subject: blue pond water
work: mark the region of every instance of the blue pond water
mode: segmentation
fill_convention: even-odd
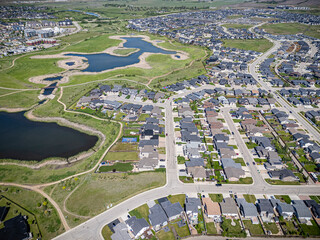
[[[56,76],[58,77],[52,77],[46,78],[43,80],[50,81],[60,80],[64,77],[61,76]]]
[[[71,66],[72,66],[76,63],[72,62],[66,62],[66,65]]]
[[[34,160],[39,161],[51,157],[60,157],[67,158],[89,149],[95,145],[99,137],[89,135],[67,127],[63,127],[55,123],[48,123],[31,121],[24,117],[24,112],[16,113],[10,113],[0,112],[0,159]]]
[[[86,72],[99,72],[120,67],[122,67],[138,63],[140,61],[139,58],[142,54],[146,52],[152,53],[173,54],[177,53],[174,51],[168,51],[157,47],[139,37],[130,37],[126,38],[121,38],[127,40],[123,45],[124,47],[129,48],[137,48],[141,50],[132,54],[128,56],[115,56],[108,54],[104,53],[94,54],[66,54],[66,56],[74,56],[85,57],[88,61],[89,67],[81,71]]]

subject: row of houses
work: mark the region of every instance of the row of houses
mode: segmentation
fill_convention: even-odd
[[[183,221],[187,221],[189,229],[192,230],[199,222],[199,215],[202,210],[206,217],[207,221],[211,221],[218,224],[224,221],[224,219],[234,219],[249,220],[255,225],[259,224],[283,221],[278,218],[280,217],[286,220],[290,220],[295,216],[301,224],[308,224],[313,217],[320,218],[320,205],[313,200],[292,200],[290,204],[281,201],[272,197],[269,199],[257,199],[255,203],[248,202],[243,198],[237,198],[226,197],[220,202],[215,202],[209,197],[194,197],[186,196],[184,206],[181,206],[179,202],[171,203],[166,197],[158,199],[156,203],[148,203],[149,211],[148,222],[143,218],[139,218],[132,216],[124,222],[118,221],[116,225],[112,227],[113,234],[110,239],[117,240],[140,239],[151,238],[154,233],[163,229],[167,229],[168,224],[172,221],[179,219]]]

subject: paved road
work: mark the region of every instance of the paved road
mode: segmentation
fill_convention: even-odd
[[[266,186],[268,185],[264,180],[261,175],[258,171],[257,166],[252,164],[255,162],[244,141],[237,129],[229,113],[230,109],[231,108],[224,108],[226,109],[222,109],[221,113],[223,114],[224,118],[230,129],[234,134],[235,135],[233,135],[236,141],[240,151],[243,157],[245,162],[249,162],[249,166],[248,166],[255,185],[261,186]]]

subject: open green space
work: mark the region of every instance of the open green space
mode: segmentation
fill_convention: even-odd
[[[59,59],[50,58],[52,59],[31,59],[29,55],[26,55],[16,60],[14,67],[3,71],[1,71],[1,75],[0,86],[10,88],[22,88],[20,89],[29,88],[35,88],[41,86],[30,82],[29,79],[31,77],[48,74],[61,72],[63,69],[57,66],[57,62]]]
[[[103,211],[105,211],[110,204],[114,205],[127,199],[143,191],[165,185],[165,172],[155,171],[157,172],[145,172],[137,174],[119,173],[111,174],[93,174],[88,177],[84,181],[67,200],[66,205],[67,209],[72,212],[80,215],[89,216],[93,216]]]
[[[113,46],[117,46],[121,41],[122,40],[112,39],[108,37],[112,35],[107,34],[105,35],[97,36],[93,36],[85,38],[85,40],[79,43],[66,48],[65,51],[76,52],[88,53],[101,52],[108,48]]]
[[[172,203],[174,203],[179,202],[182,207],[183,207],[185,203],[186,195],[184,194],[180,194],[176,195],[170,195],[168,196],[168,200]]]
[[[111,161],[138,161],[139,159],[138,152],[108,152],[104,160]]]
[[[278,23],[274,24],[266,24],[261,27],[266,31],[266,32],[277,35],[287,35],[291,34],[304,33],[305,35],[317,38],[320,38],[320,27],[315,25],[313,25],[315,26],[296,23]]]
[[[255,195],[245,194],[243,194],[244,199],[249,203],[255,203],[256,202],[256,198]]]
[[[265,52],[272,47],[272,43],[266,39],[261,39],[245,40],[234,39],[230,40],[223,40],[224,46],[227,47],[240,49],[247,50],[251,50],[259,52]]]
[[[113,147],[109,150],[113,152],[120,151],[137,151],[138,145],[135,143],[123,143],[119,141],[119,143],[118,141],[115,145],[111,146]]]
[[[35,192],[21,188],[1,186],[0,188],[1,194],[20,206],[30,212],[35,216],[37,224],[39,225],[40,231],[43,239],[51,239],[63,232],[63,227],[61,224],[60,219],[54,207],[45,199],[39,194]],[[26,213],[23,209],[11,203],[9,207],[13,209],[9,210],[8,217],[15,215],[19,215],[14,211],[16,210],[24,214]],[[31,230],[35,230],[36,226],[28,220],[29,224],[31,224]]]
[[[112,172],[110,171],[117,172],[115,171],[120,172],[128,172],[133,170],[133,167],[131,163],[116,163],[110,166],[101,166],[98,171],[101,172]]]
[[[130,216],[136,216],[136,218],[141,219],[139,218],[144,218],[145,220],[149,222],[148,215],[149,217],[149,208],[147,204],[144,204],[139,207],[129,212]]]
[[[271,232],[272,234],[276,234],[280,231],[279,230],[277,226],[276,223],[272,222],[268,223],[264,223],[264,226],[266,230]]]
[[[240,178],[239,181],[228,181],[225,183],[232,184],[252,184],[253,182],[253,181],[252,177],[248,177],[244,178]]]
[[[194,181],[192,177],[180,176],[179,175],[179,180],[183,182],[184,183],[194,183]]]
[[[226,27],[227,28],[243,29],[248,29],[254,25],[244,24],[223,24],[222,26]]]
[[[249,230],[251,235],[264,235],[264,233],[261,225],[259,224],[252,224],[251,220],[243,220],[243,222],[245,226],[245,228]]]
[[[221,194],[209,194],[209,196],[213,202],[222,202],[223,200],[223,195]]]
[[[40,94],[40,90],[33,90],[31,91],[23,91],[12,94],[6,96],[0,97],[0,108],[27,108],[27,109],[31,107],[39,102],[38,95]],[[1,79],[0,81],[1,83]]]
[[[128,55],[138,50],[134,48],[121,49],[119,48],[120,49],[115,49],[113,52],[113,53],[126,56],[127,55]]]

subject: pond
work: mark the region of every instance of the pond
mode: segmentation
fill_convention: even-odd
[[[81,71],[85,72],[99,72],[120,67],[129,66],[140,62],[139,57],[146,52],[151,53],[174,54],[177,52],[173,51],[168,51],[158,47],[154,46],[153,44],[143,40],[141,37],[125,37],[121,39],[127,40],[123,45],[123,47],[130,48],[136,48],[140,49],[140,50],[127,56],[116,56],[105,53],[91,54],[64,54],[67,56],[76,56],[83,57],[87,59],[89,66],[85,69]]]
[[[58,157],[67,158],[88,150],[94,146],[98,140],[98,137],[86,134],[71,128],[61,126],[55,123],[35,122],[28,119],[24,116],[24,112],[12,113],[0,112],[0,122],[1,126],[0,131],[0,159],[32,160],[39,161],[52,157]]]

